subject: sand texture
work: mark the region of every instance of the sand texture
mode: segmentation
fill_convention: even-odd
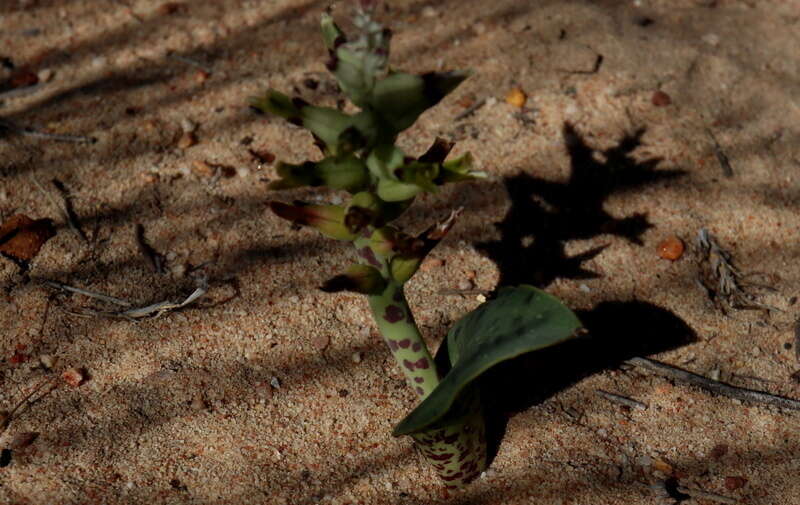
[[[22,270],[18,261],[0,257],[0,409],[9,410],[37,385],[46,384],[15,416],[0,442],[0,504],[446,504],[631,505],[687,503],[800,504],[800,412],[721,396],[624,362],[639,355],[742,388],[800,399],[794,327],[800,290],[800,4],[797,0],[495,0],[391,1],[379,17],[394,30],[392,66],[413,72],[468,68],[475,74],[399,139],[406,152],[420,155],[437,136],[457,141],[453,156],[469,151],[490,177],[419,198],[401,221],[408,230],[418,232],[460,205],[465,212],[406,288],[411,306],[430,346],[436,349],[450,326],[499,285],[527,283],[543,287],[577,311],[591,336],[512,363],[490,377],[492,418],[502,437],[489,471],[463,491],[448,495],[407,438],[391,438],[391,429],[416,402],[388,353],[360,295],[322,293],[318,287],[354,260],[350,246],[292,226],[269,212],[268,200],[338,202],[348,195],[319,188],[269,192],[276,160],[296,162],[320,156],[306,131],[248,110],[248,99],[271,87],[332,107],[341,98],[326,68],[318,21],[328,2],[297,0],[228,0],[166,3],[152,0],[0,0],[0,223],[18,214],[52,221],[53,234]],[[695,237],[707,228],[741,275],[739,298],[706,292],[717,285]],[[155,317],[128,319],[103,316],[127,307],[46,285],[46,279],[127,301],[132,309],[164,301],[180,302],[205,283],[208,289],[198,300]],[[35,137],[25,127],[52,134],[91,137],[94,143]],[[628,406],[597,391],[633,400]]]

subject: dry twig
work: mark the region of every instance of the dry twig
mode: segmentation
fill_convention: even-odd
[[[619,395],[602,390],[599,389],[595,392],[600,396],[613,403],[628,407],[632,409],[643,410],[647,410],[648,406],[641,402],[634,400],[630,398]]]
[[[468,107],[462,112],[455,116],[454,121],[459,121],[468,117],[474,113],[483,106],[484,106],[487,101],[485,97],[478,100]]]
[[[732,386],[658,361],[640,357],[635,357],[625,361],[627,364],[653,371],[661,375],[696,386],[700,388],[718,395],[758,404],[770,405],[781,408],[800,411],[800,401],[789,398],[751,389]]]
[[[6,119],[0,118],[0,129],[5,129],[20,135],[41,139],[75,143],[95,143],[97,139],[93,137],[72,135],[56,134],[49,133],[36,130],[30,127],[26,127],[20,126]]]
[[[723,312],[725,304],[732,309],[756,309],[781,311],[778,308],[759,302],[754,295],[744,288],[742,281],[745,276],[733,265],[730,253],[720,247],[713,236],[705,229],[701,229],[698,234],[697,245],[704,254],[701,266],[702,270],[700,282],[708,295]]]
[[[728,158],[710,129],[706,129],[707,133],[712,141],[712,145],[713,151],[722,169],[724,176],[729,178],[733,176],[734,174],[732,167]]]
[[[131,303],[125,300],[75,287],[64,284],[57,281],[47,280],[41,281],[46,285],[53,288],[76,293],[84,295],[89,297],[98,299],[125,307],[131,306]]]
[[[144,236],[144,229],[142,225],[137,223],[135,229],[135,236],[138,248],[147,261],[150,268],[154,273],[163,274],[166,272],[165,265],[165,257],[159,253],[149,244],[147,242]]]

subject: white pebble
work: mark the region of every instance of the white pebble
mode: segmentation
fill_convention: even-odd
[[[191,133],[195,131],[197,127],[196,123],[187,118],[182,118],[180,121],[180,125],[183,132],[187,133]]]
[[[352,354],[351,358],[354,363],[360,363],[362,360],[362,356],[360,352],[356,352]]]
[[[483,294],[479,294],[476,296],[476,300],[481,303],[482,303],[486,302],[486,298]]]
[[[428,18],[438,17],[438,13],[435,8],[434,8],[430,6],[426,6],[422,11],[422,16]]]
[[[270,385],[275,388],[278,389],[281,387],[281,384],[279,379],[275,376],[273,376],[270,380]]]
[[[580,291],[587,293],[591,292],[591,290],[588,285],[584,284],[580,284],[579,287]]]
[[[458,289],[464,291],[472,289],[474,286],[472,282],[468,279],[464,279],[458,282]]]
[[[38,80],[41,82],[49,82],[52,78],[54,74],[54,73],[51,69],[47,68],[40,70],[37,74]]]
[[[702,37],[703,42],[704,42],[712,46],[716,46],[718,45],[720,41],[720,37],[714,33],[710,33],[705,35]]]

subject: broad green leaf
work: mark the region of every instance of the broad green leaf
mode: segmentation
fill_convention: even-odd
[[[344,34],[328,13],[323,13],[321,19],[321,28],[323,37],[326,47],[330,50],[335,49],[335,43],[339,40],[344,40]]]
[[[373,176],[381,180],[398,180],[395,171],[402,166],[404,162],[405,154],[402,150],[391,144],[382,144],[375,147],[370,153],[366,162],[369,169]]]
[[[353,126],[354,118],[334,108],[313,106],[298,98],[290,98],[284,94],[274,90],[268,90],[265,96],[251,99],[251,105],[262,112],[268,112],[284,118],[295,125],[301,126],[311,131],[324,145],[329,153],[334,154],[338,152],[338,144],[340,135],[347,129]]]
[[[325,186],[335,189],[341,189],[354,192],[363,188],[368,183],[368,172],[364,162],[352,154],[328,157],[319,162],[307,161],[301,164],[291,164],[279,161],[276,170],[281,179],[271,182],[268,188],[278,190],[306,186]]]
[[[390,75],[375,84],[371,103],[389,125],[390,124],[397,133],[411,126],[424,111],[435,105],[445,96],[462,82],[469,75],[463,72],[431,73],[419,75],[398,72]]]
[[[397,436],[422,432],[446,416],[457,404],[458,395],[483,373],[494,365],[522,354],[554,345],[569,339],[580,329],[581,323],[572,311],[556,298],[531,286],[524,285],[518,287],[501,289],[496,298],[482,305],[457,322],[449,332],[447,338],[449,356],[452,368],[434,391],[397,425],[393,433]]]

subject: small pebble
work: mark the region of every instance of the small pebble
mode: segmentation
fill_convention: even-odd
[[[362,353],[358,352],[356,352],[351,355],[351,358],[354,363],[360,363],[362,360]]]
[[[198,71],[195,75],[195,81],[200,84],[204,83],[210,76],[211,75],[207,72],[203,70],[198,70]]]
[[[704,42],[712,46],[716,46],[720,43],[720,38],[717,34],[710,33],[705,35],[702,38],[703,42]]]
[[[683,241],[679,238],[675,236],[671,236],[659,243],[657,250],[659,255],[661,258],[673,261],[678,260],[683,255],[685,248]]]
[[[194,160],[192,163],[192,171],[197,175],[204,177],[210,177],[214,175],[214,170],[212,166],[208,163],[202,160]]]
[[[474,286],[473,282],[468,279],[464,279],[458,282],[458,289],[464,291],[471,290]]]
[[[443,260],[436,258],[429,258],[424,260],[420,268],[420,270],[424,271],[428,271],[435,268],[441,267],[444,263]]]
[[[197,144],[197,139],[196,135],[190,132],[184,132],[179,139],[177,143],[177,148],[184,150],[196,144]]]
[[[191,133],[195,131],[197,127],[196,123],[187,118],[182,118],[180,121],[180,125],[183,132],[186,133]]]
[[[39,82],[49,82],[52,78],[54,74],[54,73],[51,69],[47,68],[40,70],[37,74],[37,75]]]
[[[654,470],[659,471],[666,475],[671,475],[674,471],[673,467],[668,463],[660,459],[655,459],[652,466]]]
[[[591,291],[590,287],[588,285],[584,284],[580,284],[579,286],[579,290],[585,293],[590,293]]]
[[[510,105],[520,108],[524,107],[527,100],[527,95],[519,88],[512,88],[507,94],[505,100]]]
[[[483,294],[479,294],[476,296],[476,300],[481,303],[482,303],[486,302],[486,298]]]
[[[82,369],[76,368],[71,368],[62,373],[61,377],[66,383],[74,387],[80,386],[86,379],[85,374]]]
[[[434,8],[430,6],[427,6],[423,8],[421,13],[423,17],[430,18],[437,17],[438,13],[435,8]]]
[[[278,389],[281,387],[281,383],[279,379],[275,376],[273,376],[270,380],[270,385],[276,389]]]
[[[748,480],[739,476],[729,476],[725,478],[725,486],[727,490],[733,491],[741,488],[745,486]]]
[[[40,362],[44,368],[48,369],[53,369],[57,361],[57,358],[51,355],[44,354],[39,357]]]
[[[667,106],[671,104],[671,97],[666,93],[659,90],[654,92],[651,98],[652,105],[659,107]]]
[[[187,268],[186,264],[184,263],[174,263],[176,264],[172,265],[170,270],[175,277],[182,277],[186,274]]]

